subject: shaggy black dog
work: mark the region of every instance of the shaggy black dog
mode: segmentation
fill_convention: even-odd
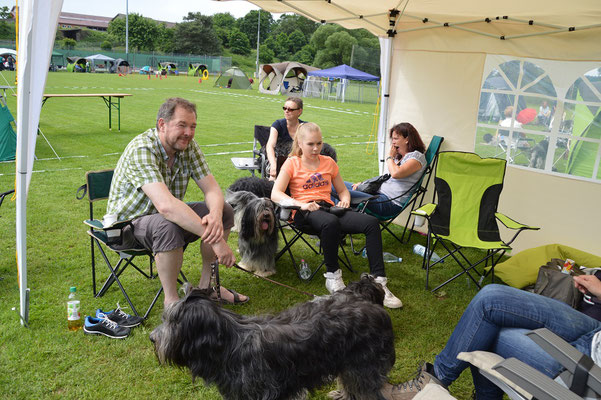
[[[240,264],[244,268],[261,276],[268,276],[276,273],[275,262],[275,255],[278,244],[278,233],[276,225],[276,217],[273,203],[269,198],[257,196],[249,191],[240,191],[232,192],[228,190],[225,200],[234,208],[234,220],[238,233],[238,247],[242,258]]]
[[[243,316],[223,308],[207,298],[205,292],[196,290],[166,309],[163,314],[163,323],[150,334],[159,362],[189,368],[193,377],[202,377],[207,384],[215,384],[225,400],[279,400],[303,398],[307,392],[326,384],[337,377],[342,390],[347,399],[364,400],[383,399],[380,389],[386,382],[386,377],[395,362],[392,325],[389,315],[382,306],[385,291],[369,276],[364,274],[359,282],[352,283],[345,289],[330,296],[323,296],[284,311],[277,315]]]
[[[543,169],[548,149],[549,143],[549,139],[545,138],[535,145],[533,149],[532,149],[529,167]]]
[[[274,183],[274,182],[267,179],[256,177],[245,177],[237,179],[228,189],[230,192],[247,191],[252,193],[259,197],[271,198],[271,193]]]

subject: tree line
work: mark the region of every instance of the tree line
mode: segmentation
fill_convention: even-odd
[[[136,13],[129,14],[129,47],[140,52],[151,51],[218,56],[227,52],[249,57],[255,51],[257,43],[257,33],[259,33],[259,63],[268,63],[286,61],[295,61],[321,68],[327,68],[345,63],[350,65],[352,57],[354,67],[379,76],[379,40],[366,30],[348,30],[337,25],[316,23],[304,17],[292,14],[283,14],[276,21],[269,12],[252,10],[243,17],[237,19],[229,13],[221,13],[210,16],[195,12],[191,12],[172,28]],[[125,18],[117,18],[110,23],[103,44],[103,48],[125,45]]]

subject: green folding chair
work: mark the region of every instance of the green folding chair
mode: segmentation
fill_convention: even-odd
[[[104,226],[103,221],[94,217],[94,202],[108,199],[113,174],[113,170],[88,171],[85,176],[87,182],[77,189],[77,198],[81,200],[88,195],[90,218],[82,222],[90,229],[86,232],[90,237],[90,244],[93,288],[93,293],[96,298],[103,296],[114,283],[118,285],[127,302],[136,316],[140,316],[123,285],[120,278],[124,271],[130,266],[148,279],[154,279],[158,276],[153,272],[153,253],[143,248],[125,249],[117,249],[113,247],[122,244],[124,227],[131,225],[131,220],[117,221],[108,226]],[[96,277],[96,248],[109,270],[109,274],[101,288],[97,292]],[[134,258],[149,256],[149,268],[148,273],[134,263]],[[143,316],[146,319],[163,291],[161,286]],[[112,263],[107,254],[107,249],[120,255],[116,264]],[[180,272],[182,279],[186,281],[185,276]],[[105,210],[105,203],[101,209]],[[183,282],[178,279],[179,284]]]
[[[506,160],[495,158],[481,158],[478,154],[462,152],[441,152],[438,157],[435,176],[435,196],[439,202],[427,204],[412,212],[413,215],[421,215],[427,219],[428,227],[427,244],[422,267],[426,270],[426,289],[429,289],[429,273],[431,268],[450,256],[459,264],[462,270],[431,291],[435,291],[464,274],[468,275],[479,289],[486,275],[491,274],[494,282],[494,267],[507,250],[511,249],[510,245],[523,230],[538,230],[539,228],[519,223],[498,212],[497,207],[503,184],[506,166]],[[462,250],[466,248],[482,249],[485,253],[483,258],[471,262]],[[501,240],[497,221],[516,232],[508,242]],[[440,261],[432,262],[431,257],[435,246],[440,243],[447,252]],[[479,273],[476,267],[483,262],[488,271]],[[478,282],[469,271],[477,273],[480,277]]]
[[[360,212],[364,212],[378,218],[382,232],[386,231],[396,239],[401,245],[409,242],[415,225],[415,221],[411,222],[411,214],[409,214],[403,229],[402,235],[399,237],[390,229],[390,225],[404,210],[413,210],[420,207],[423,203],[431,177],[431,173],[434,169],[439,151],[445,138],[438,136],[433,136],[425,153],[426,167],[419,179],[415,184],[404,193],[392,199],[386,200],[386,202],[395,201],[400,198],[407,197],[402,207],[401,211],[393,215],[379,215],[366,208],[371,201],[378,201],[370,199],[363,201],[351,199],[351,207],[355,208]],[[355,250],[351,235],[351,248],[356,256],[364,249]]]

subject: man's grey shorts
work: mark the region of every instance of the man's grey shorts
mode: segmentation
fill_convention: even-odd
[[[178,225],[165,219],[161,214],[157,213],[132,219],[132,225],[125,228],[123,232],[123,243],[119,246],[111,246],[116,249],[138,249],[143,248],[154,253],[164,252],[184,247],[188,244],[198,240],[199,236],[185,230]],[[224,230],[228,230],[232,228],[234,224],[234,215],[232,207],[228,203],[224,203],[222,220]],[[186,203],[201,218],[210,212],[204,202]]]

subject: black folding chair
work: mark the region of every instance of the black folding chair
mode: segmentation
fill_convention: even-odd
[[[131,224],[131,220],[116,221],[108,226],[104,225],[102,220],[94,219],[94,202],[108,199],[113,174],[113,170],[88,171],[85,176],[87,182],[77,190],[77,198],[81,200],[87,195],[89,206],[90,218],[82,222],[89,227],[87,233],[90,237],[90,243],[93,291],[95,298],[102,297],[113,284],[116,282],[136,317],[140,315],[131,300],[119,278],[129,265],[147,279],[154,279],[158,276],[153,271],[153,264],[154,260],[152,252],[142,248],[124,249],[118,249],[114,246],[120,246],[123,241],[123,229]],[[109,269],[109,275],[101,288],[97,292],[96,279],[96,260],[95,247]],[[149,267],[148,274],[134,263],[134,258],[149,256]],[[145,320],[154,306],[163,290],[161,286],[143,316]],[[104,249],[112,251],[120,255],[117,264],[112,264]],[[186,281],[185,276],[180,272],[182,279]],[[178,279],[179,284],[183,282]]]
[[[267,159],[265,151],[265,147],[269,138],[270,130],[270,126],[254,125],[254,136],[252,154],[253,152],[253,157],[232,157],[231,160],[235,168],[237,169],[250,171],[253,177],[255,174],[255,170],[259,172],[260,176],[264,178],[268,176],[266,165],[267,165]]]

